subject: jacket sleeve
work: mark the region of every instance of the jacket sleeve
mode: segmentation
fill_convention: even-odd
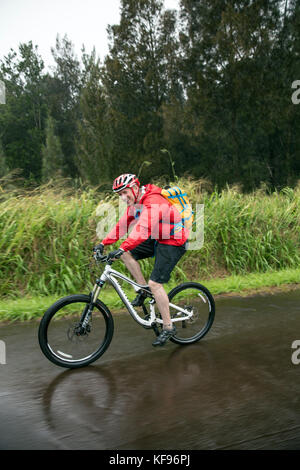
[[[154,206],[150,204],[144,204],[144,205],[137,223],[133,228],[131,232],[129,237],[121,244],[120,248],[124,249],[124,251],[130,251],[144,241],[146,241],[151,235],[155,235],[158,230],[159,220],[159,208]]]
[[[116,225],[102,241],[103,246],[104,245],[109,245],[114,243],[124,236],[128,231],[129,224],[134,220],[134,217],[129,215],[129,213],[128,209],[127,209]]]

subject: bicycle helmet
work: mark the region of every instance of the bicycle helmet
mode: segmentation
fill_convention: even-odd
[[[136,175],[132,174],[122,174],[114,180],[112,188],[114,192],[118,192],[126,188],[132,188],[132,186],[136,184],[139,188],[140,184],[140,183]]]

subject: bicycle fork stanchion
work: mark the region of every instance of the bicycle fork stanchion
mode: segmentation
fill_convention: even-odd
[[[93,310],[101,289],[104,284],[103,280],[100,279],[96,281],[93,291],[90,294],[90,299],[91,299],[90,303],[86,305],[83,311],[78,325],[75,330],[75,335],[80,336],[86,334],[90,332],[88,328],[89,323]]]
[[[106,275],[104,280],[103,278],[102,280],[102,276],[104,277],[104,273],[101,277],[100,279],[97,279],[93,290],[91,294],[91,300],[92,304],[95,304],[100,293],[101,288],[102,288],[105,283],[106,279]]]

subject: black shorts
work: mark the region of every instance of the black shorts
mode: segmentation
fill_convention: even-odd
[[[163,284],[168,282],[172,271],[177,263],[186,251],[186,244],[179,246],[168,245],[160,243],[153,239],[150,238],[143,242],[133,249],[130,252],[134,259],[139,260],[155,256],[155,261],[154,268],[149,279],[155,282]]]

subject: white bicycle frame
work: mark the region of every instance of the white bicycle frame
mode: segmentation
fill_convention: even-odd
[[[161,324],[163,323],[162,319],[156,316],[155,309],[155,302],[154,297],[150,302],[150,318],[146,320],[140,317],[138,313],[131,304],[126,294],[116,278],[118,278],[140,289],[149,289],[148,286],[144,286],[137,283],[126,276],[111,268],[110,264],[106,264],[104,271],[99,280],[95,285],[92,294],[93,303],[95,303],[105,282],[109,281],[116,291],[134,320],[142,326],[151,327],[153,323],[157,323]],[[171,319],[172,322],[182,321],[190,319],[193,315],[193,311],[186,310],[169,302],[169,306],[176,310],[180,316]]]

